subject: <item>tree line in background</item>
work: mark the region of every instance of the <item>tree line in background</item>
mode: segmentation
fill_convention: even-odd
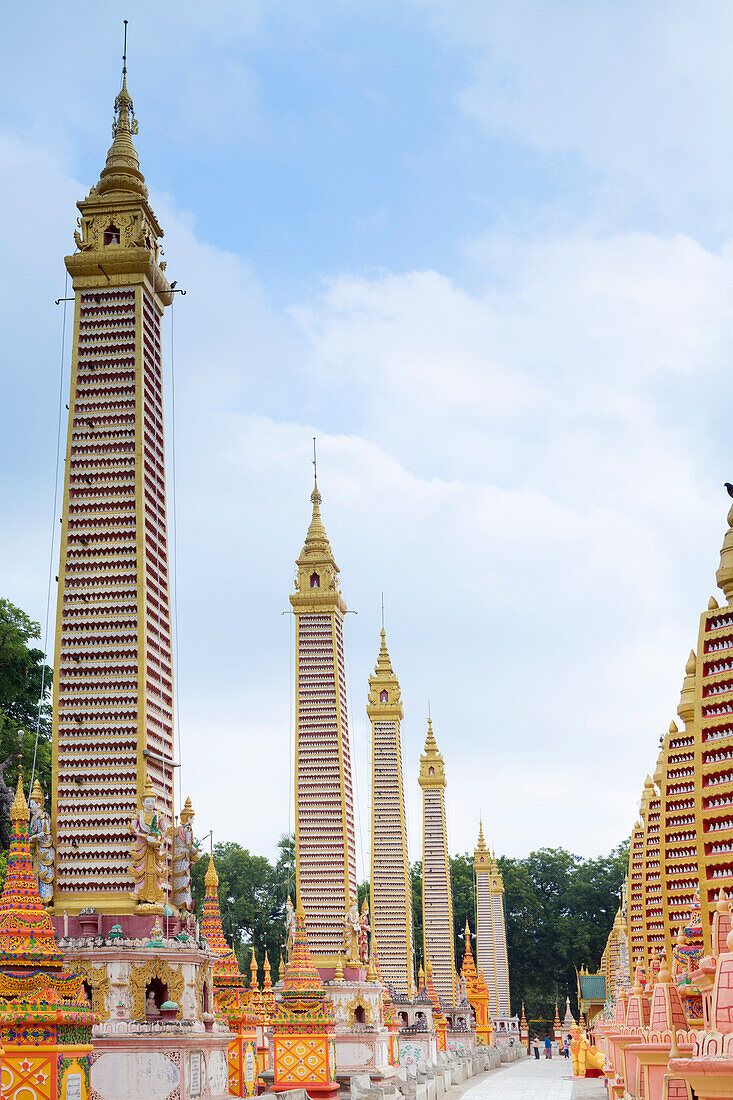
[[[619,904],[619,895],[628,865],[628,841],[607,856],[587,861],[563,849],[541,849],[521,859],[503,858],[497,860],[504,880],[512,1011],[520,1013],[523,1000],[528,1020],[552,1020],[556,997],[561,1006],[569,994],[573,1011],[577,1013],[576,965],[596,969]],[[214,845],[214,855],[219,881],[219,893],[223,927],[244,972],[248,972],[253,944],[261,978],[264,949],[268,950],[274,983],[279,973],[279,958],[285,932],[285,903],[288,892],[295,903],[295,886],[290,876],[294,866],[293,837],[282,836],[279,843],[280,854],[275,865],[232,842]],[[465,949],[465,921],[475,936],[475,906],[473,856],[468,853],[451,858],[451,865],[456,959],[460,966]],[[419,861],[411,867],[416,971],[423,954],[421,869]],[[207,856],[194,867],[194,899],[200,912]],[[368,883],[359,886],[359,905],[368,893]]]
[[[523,1000],[528,1019],[552,1019],[556,996],[561,1004],[568,993],[575,1012],[577,1007],[575,966],[597,967],[618,906],[618,897],[628,866],[628,842],[604,857],[587,861],[562,849],[541,849],[521,859],[499,858],[498,863],[504,879],[512,1010],[519,1013]],[[17,781],[19,742],[25,776],[29,781],[35,756],[35,768],[48,797],[51,777],[51,695],[52,673],[36,643],[41,637],[40,625],[7,599],[0,599],[0,884],[4,878],[9,837],[9,810]],[[266,857],[253,855],[234,842],[218,843],[214,849],[224,932],[236,952],[244,973],[248,970],[252,944],[261,970],[265,949],[270,957],[273,981],[277,980],[287,894],[295,901],[293,838],[285,835],[279,840],[277,860],[272,864]],[[473,856],[468,853],[451,858],[456,958],[459,966],[465,950],[464,929],[467,918],[472,935],[475,931],[475,910]],[[422,955],[421,863],[411,868],[416,970]],[[209,860],[204,856],[193,869],[194,900],[200,913],[204,892],[204,873]],[[359,906],[368,892],[368,883],[359,886]]]

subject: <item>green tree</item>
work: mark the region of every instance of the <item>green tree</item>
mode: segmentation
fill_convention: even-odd
[[[33,764],[37,723],[38,727],[38,744],[36,758],[36,770],[48,800],[50,793],[51,769],[51,693],[52,671],[44,662],[44,653],[32,644],[40,635],[40,625],[7,599],[0,599],[0,847],[9,848],[9,809],[17,779],[17,759],[20,742],[24,774],[30,780]]]
[[[285,940],[285,901],[287,881],[283,882],[277,869],[263,856],[253,855],[234,841],[214,845],[214,859],[219,881],[219,899],[224,935],[236,954],[243,974],[249,977],[252,946],[258,963],[259,980],[263,978],[264,954],[267,950],[272,969],[272,981],[276,981],[279,974],[280,949]],[[193,898],[197,911],[201,912],[205,888],[204,878],[209,858],[203,857],[194,867],[192,873]]]
[[[577,989],[575,968],[584,965],[596,969],[619,904],[619,894],[628,866],[628,841],[608,855],[587,861],[563,849],[540,849],[521,859],[502,858],[498,861],[505,887],[504,901],[513,1012],[519,1013],[524,1000],[528,1019],[552,1022],[556,997],[562,1006],[567,994],[577,1014]],[[472,854],[451,857],[451,871],[456,962],[460,968],[465,950],[465,922],[475,934],[475,884]],[[411,866],[416,972],[423,954],[422,903],[422,865],[418,862]]]
[[[453,904],[455,964],[460,971],[465,950],[465,927],[467,919],[471,933],[475,933],[475,883],[473,854],[465,854],[450,858],[451,885]]]

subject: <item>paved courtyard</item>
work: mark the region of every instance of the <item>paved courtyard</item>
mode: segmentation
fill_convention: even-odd
[[[469,1086],[462,1094],[459,1100],[594,1100],[606,1097],[603,1079],[591,1079],[574,1082],[572,1076],[572,1061],[554,1057],[548,1061],[543,1055],[540,1060],[524,1057],[484,1076],[480,1083]]]

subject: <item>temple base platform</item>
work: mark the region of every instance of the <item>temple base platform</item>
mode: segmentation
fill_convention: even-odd
[[[187,1100],[217,1100],[229,1096],[228,1047],[234,1037],[227,1026],[215,1020],[213,1009],[213,965],[216,958],[204,943],[183,932],[158,939],[153,928],[156,916],[100,918],[98,935],[82,935],[77,918],[52,917],[54,923],[68,934],[58,942],[69,966],[81,973],[93,1009],[102,1018],[92,1033],[90,1100]],[[173,932],[173,921],[166,931]]]

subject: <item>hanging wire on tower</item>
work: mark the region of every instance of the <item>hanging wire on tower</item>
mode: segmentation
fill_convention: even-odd
[[[170,331],[171,395],[171,462],[172,466],[171,483],[172,492],[173,560],[172,576],[173,582],[173,603],[175,654],[175,679],[177,679],[180,666],[179,645],[178,579],[177,523],[176,455],[175,371],[174,356],[174,310],[175,296],[172,296],[170,311],[171,324]],[[175,690],[176,725],[178,745],[178,754],[179,805],[183,807],[182,788],[182,741],[179,690]]]
[[[31,777],[29,790],[33,789],[37,759],[37,754],[43,705],[46,687],[45,682],[50,615],[50,609],[56,529],[56,515],[57,509],[62,427],[63,391],[67,313],[68,270],[65,277],[63,307],[58,402],[56,454],[49,563],[43,651],[44,655],[42,666],[41,684],[38,705]]]

